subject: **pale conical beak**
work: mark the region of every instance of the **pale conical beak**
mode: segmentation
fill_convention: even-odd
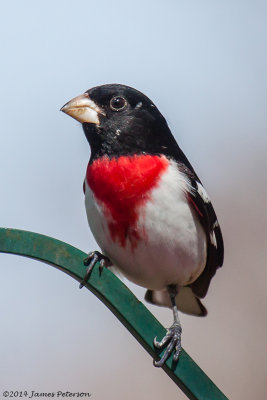
[[[95,102],[90,99],[88,94],[84,92],[84,94],[76,97],[71,100],[63,106],[60,110],[82,123],[91,123],[99,125],[100,121],[99,120],[99,114],[105,115],[103,111],[95,103]]]

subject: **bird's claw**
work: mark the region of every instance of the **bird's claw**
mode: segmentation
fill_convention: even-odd
[[[182,330],[180,324],[179,324],[175,322],[167,331],[166,335],[163,337],[161,341],[157,341],[156,337],[153,343],[155,348],[160,349],[164,348],[167,343],[169,343],[162,357],[159,361],[154,360],[154,366],[159,367],[161,368],[174,350],[173,361],[177,363],[181,349],[181,334]]]
[[[100,261],[99,270],[99,274],[101,277],[104,268],[108,268],[108,267],[112,266],[112,262],[109,259],[109,258],[102,255],[102,257]]]
[[[80,289],[85,285],[88,280],[95,265],[98,261],[100,263],[99,268],[99,270],[100,276],[102,272],[104,267],[107,267],[112,265],[112,264],[108,257],[104,256],[104,255],[97,251],[92,251],[94,252],[90,252],[83,262],[85,266],[87,266],[86,274],[85,275],[82,281],[79,286]]]

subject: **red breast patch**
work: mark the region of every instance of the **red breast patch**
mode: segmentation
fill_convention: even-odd
[[[104,206],[104,211],[109,221],[108,225],[112,239],[125,247],[127,237],[134,249],[140,236],[136,226],[138,218],[138,207],[148,199],[152,189],[157,185],[162,174],[167,168],[169,163],[166,157],[162,156],[140,155],[134,156],[124,156],[110,159],[105,156],[96,160],[90,165],[88,165],[86,176],[87,182],[96,197]]]

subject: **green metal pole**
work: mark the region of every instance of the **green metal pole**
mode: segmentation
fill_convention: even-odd
[[[161,337],[165,335],[165,329],[146,308],[133,294],[113,273],[105,268],[100,278],[98,268],[94,268],[89,280],[85,287],[96,295],[113,313],[131,333],[151,356],[155,359],[156,355],[153,345],[154,336]],[[83,264],[83,260],[87,255],[78,249],[68,244],[53,238],[31,232],[13,229],[0,228],[0,252],[15,254],[32,258],[49,264],[59,269],[81,282],[85,273],[85,268]],[[227,400],[227,398],[192,359],[183,349],[178,362],[174,368],[170,358],[162,368],[169,376],[191,400]]]

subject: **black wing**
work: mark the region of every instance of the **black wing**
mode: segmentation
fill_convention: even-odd
[[[164,141],[164,146],[161,146],[159,154],[164,154],[167,158],[175,160],[178,165],[179,169],[185,173],[190,181],[191,188],[193,189],[188,191],[188,200],[192,203],[206,234],[207,240],[207,262],[204,270],[197,280],[190,285],[195,295],[199,297],[205,297],[211,280],[215,274],[217,269],[223,264],[224,250],[223,241],[221,232],[214,209],[198,177],[189,161],[180,148],[170,130],[165,123],[161,136],[161,141]]]
[[[178,167],[181,172],[184,172],[189,179],[192,190],[187,193],[188,201],[191,203],[197,214],[200,222],[204,229],[207,239],[207,260],[205,268],[201,275],[193,283],[189,285],[192,289],[195,295],[202,298],[205,297],[209,287],[210,282],[216,271],[223,264],[224,250],[223,239],[219,224],[214,210],[210,200],[202,184],[191,165],[183,154],[183,162],[178,162]]]

